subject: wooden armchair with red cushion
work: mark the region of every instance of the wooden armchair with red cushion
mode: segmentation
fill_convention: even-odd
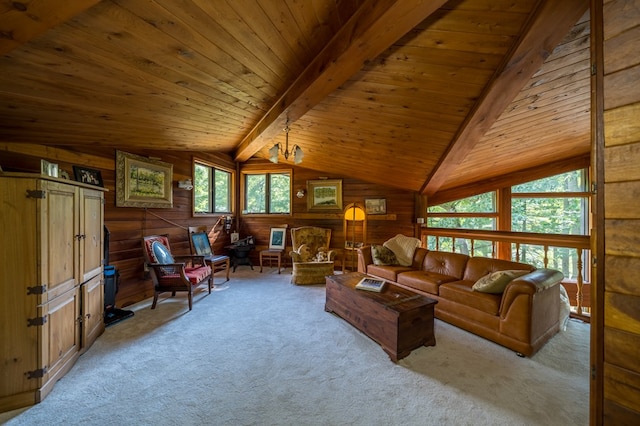
[[[207,281],[208,289],[210,295],[213,285],[211,269],[205,262],[204,256],[190,255],[181,255],[175,256],[171,254],[168,237],[153,234],[152,236],[143,237],[142,245],[145,261],[149,267],[154,287],[154,297],[151,309],[155,309],[159,293],[171,292],[174,297],[177,291],[186,291],[188,295],[189,310],[192,310],[192,289]]]

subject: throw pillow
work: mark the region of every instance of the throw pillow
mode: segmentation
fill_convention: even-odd
[[[392,251],[395,255],[399,264],[403,266],[411,266],[413,262],[413,256],[416,249],[421,246],[421,241],[419,239],[399,234],[382,244]]]
[[[386,265],[394,265],[398,264],[397,259],[395,255],[391,250],[387,248],[382,245],[378,245],[372,244],[371,249],[372,257],[374,264],[379,266]]]
[[[514,279],[529,273],[529,271],[523,270],[503,270],[490,273],[480,278],[472,287],[472,290],[486,293],[499,294],[503,293],[507,285]]]

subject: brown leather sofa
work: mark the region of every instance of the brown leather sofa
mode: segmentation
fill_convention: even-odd
[[[537,269],[527,264],[491,258],[471,257],[458,253],[432,251],[422,248],[415,249],[412,266],[389,265],[381,266],[374,264],[370,245],[358,249],[358,271],[381,278],[436,300],[435,314],[437,318],[490,340],[513,350],[522,356],[531,356],[559,331],[560,315],[560,294],[559,285],[563,278],[562,272],[550,269]],[[502,294],[492,294],[475,291],[471,288],[477,280],[490,273],[502,270],[525,270],[530,272],[511,281]]]

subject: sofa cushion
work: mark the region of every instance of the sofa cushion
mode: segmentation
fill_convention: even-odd
[[[409,267],[398,265],[382,265],[378,266],[370,263],[367,267],[367,273],[384,279],[392,281],[397,282],[397,278],[398,274],[404,272],[411,271],[411,268]]]
[[[382,245],[377,245],[373,244],[371,247],[372,258],[375,265],[393,265],[398,264],[397,258],[393,252],[388,248]]]
[[[502,296],[498,294],[475,292],[472,289],[474,282],[466,280],[445,283],[439,286],[439,296],[450,301],[471,307],[491,315],[498,315]]]
[[[529,272],[533,271],[535,268],[528,264],[493,258],[479,257],[471,257],[468,262],[465,269],[463,279],[473,281],[477,281],[482,277],[490,273],[502,270],[525,270]]]
[[[436,295],[439,293],[439,286],[444,283],[449,282],[456,281],[457,279],[453,277],[427,271],[417,271],[413,270],[411,271],[398,273],[396,282],[416,289]]]
[[[396,236],[383,243],[383,245],[392,251],[395,255],[400,265],[405,266],[411,266],[415,250],[421,245],[421,241],[416,238],[406,236],[398,233]]]
[[[425,257],[422,266],[422,270],[449,276],[453,277],[459,280],[462,279],[469,256],[463,254],[457,253],[434,251],[429,251]]]
[[[490,273],[482,277],[473,284],[472,290],[487,293],[499,294],[503,293],[507,285],[514,279],[528,273],[528,271],[522,270],[503,270]]]

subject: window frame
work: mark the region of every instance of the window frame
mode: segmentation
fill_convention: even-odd
[[[291,217],[293,214],[293,178],[293,169],[289,168],[278,168],[276,169],[259,169],[245,170],[241,171],[240,192],[240,202],[241,204],[240,211],[243,216],[258,217]],[[271,198],[269,193],[265,193],[266,212],[262,213],[249,213],[247,210],[247,204],[246,177],[249,175],[265,175],[267,188],[270,188],[270,175],[278,175],[287,174],[289,177],[289,213],[270,213],[269,211]]]
[[[224,167],[209,161],[194,157],[192,163],[192,181],[194,186],[192,200],[192,217],[213,217],[233,215],[235,211],[236,177],[236,171],[229,167]],[[213,197],[213,212],[196,212],[196,201],[195,190],[196,180],[195,176],[196,170],[196,165],[208,167],[212,173],[213,179],[213,183],[212,188],[215,189],[215,172],[216,170],[228,173],[230,177],[229,188],[229,203],[230,211],[216,211],[215,206],[215,193],[209,192],[209,198]]]

